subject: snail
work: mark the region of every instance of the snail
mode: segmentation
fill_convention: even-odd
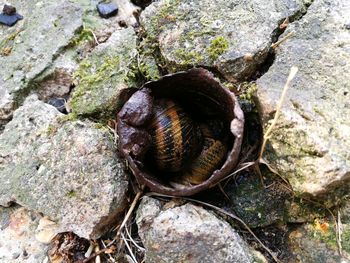
[[[192,161],[190,166],[186,170],[180,177],[176,182],[186,185],[194,185],[199,184],[203,182],[209,178],[215,170],[219,168],[222,164],[226,156],[228,149],[226,139],[223,133],[223,127],[222,122],[216,121],[214,120],[200,125],[200,129],[203,137],[203,147],[199,155]]]
[[[127,100],[117,115],[117,130],[119,138],[118,148],[122,156],[128,161],[130,169],[139,183],[147,186],[151,191],[174,196],[189,196],[210,188],[217,184],[234,169],[238,161],[243,137],[244,115],[234,94],[220,84],[209,71],[201,68],[195,68],[187,71],[166,75],[155,81],[150,81],[146,83]],[[182,187],[173,187],[172,182],[177,178],[188,178],[182,180]],[[220,121],[223,125],[210,125],[213,119]],[[220,128],[216,130],[211,127]]]
[[[198,152],[198,148],[200,139],[200,133],[196,124],[180,105],[169,99],[160,99],[154,102],[154,115],[150,122],[148,129],[151,135],[152,141],[152,145],[151,154],[153,155],[154,161],[158,169],[162,171],[173,172],[179,172],[193,159],[194,155]]]

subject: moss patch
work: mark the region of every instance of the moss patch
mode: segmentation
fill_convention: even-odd
[[[227,39],[222,36],[219,36],[211,40],[210,46],[207,48],[207,52],[208,52],[210,58],[214,61],[221,55],[229,48],[229,43]]]
[[[6,56],[10,55],[11,52],[13,47],[14,41],[17,36],[17,35],[22,31],[18,30],[13,33],[9,35],[2,40],[0,42],[0,56]]]

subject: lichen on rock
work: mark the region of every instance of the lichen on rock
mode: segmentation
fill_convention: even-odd
[[[77,86],[73,92],[72,97],[69,103],[74,113],[85,116],[94,115],[106,118],[115,112],[121,105],[119,98],[121,92],[129,87],[137,87],[138,85],[130,69],[132,64],[136,58],[136,37],[133,28],[118,30],[104,43],[97,46],[90,56],[83,60],[74,74]]]
[[[284,43],[276,49],[276,58],[273,64],[266,74],[257,80],[258,87],[256,99],[264,126],[267,127],[274,111],[291,66],[300,67],[296,78],[288,92],[278,123],[274,130],[265,153],[265,157],[274,168],[286,179],[290,182],[295,192],[300,195],[314,196],[335,199],[341,197],[340,192],[348,191],[350,176],[350,157],[349,153],[350,143],[350,124],[349,120],[350,110],[348,99],[350,92],[348,76],[350,74],[349,53],[346,46],[350,44],[350,32],[341,26],[347,22],[347,15],[350,11],[350,4],[346,1],[335,1],[331,3],[320,0],[313,3],[308,12],[302,19],[291,24],[285,33],[296,32],[295,36]],[[339,194],[334,190],[339,188]],[[335,205],[332,200],[329,205]],[[328,195],[331,191],[334,195]]]
[[[6,206],[14,202],[33,210],[38,211],[56,221],[60,224],[60,231],[72,231],[81,237],[90,238],[97,238],[103,234],[114,220],[116,220],[125,207],[128,182],[121,162],[117,157],[113,139],[109,132],[100,128],[96,128],[94,123],[87,121],[61,121],[62,114],[57,111],[54,107],[37,100],[35,96],[31,96],[25,101],[24,105],[15,111],[13,120],[7,124],[4,131],[0,136],[0,175],[2,183],[0,187],[0,205]]]
[[[177,1],[161,0],[153,3],[145,9],[141,16],[140,22],[145,32],[145,37],[144,41],[149,43],[149,48],[158,50],[157,60],[164,60],[165,65],[169,71],[173,72],[197,66],[203,66],[209,68],[214,68],[227,78],[232,81],[251,77],[259,65],[264,62],[271,45],[273,32],[283,19],[305,11],[306,5],[299,1],[277,1],[269,2],[251,1],[248,5],[244,2],[223,0],[217,1],[188,1]],[[247,53],[251,59],[247,60]]]
[[[230,225],[213,214],[200,207],[190,204],[186,204],[174,207],[162,207],[159,201],[148,197],[144,197],[138,209],[137,222],[140,236],[146,249],[146,262],[231,262],[253,262],[253,258],[246,243]]]

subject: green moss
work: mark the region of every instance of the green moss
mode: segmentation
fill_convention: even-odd
[[[345,230],[343,230],[342,235],[342,244],[343,248],[346,252],[350,254],[350,227],[349,224]]]
[[[90,97],[97,98],[103,83],[110,83],[115,75],[125,73],[120,69],[120,60],[119,56],[109,56],[111,57],[98,58],[96,62],[92,63],[92,61],[88,58],[82,61],[79,66],[78,70],[74,73],[73,77],[79,84],[75,90],[71,99],[70,104],[73,109],[74,110],[81,108],[82,97],[86,94],[90,94]],[[96,102],[92,102],[88,103],[84,103],[84,112],[91,114],[96,110]]]
[[[207,51],[209,55],[210,58],[214,61],[221,55],[229,48],[229,43],[227,39],[222,36],[219,36],[217,37],[211,41],[210,45],[207,49]]]
[[[50,124],[47,129],[47,134],[50,135],[54,135],[57,131],[57,127],[51,124]]]
[[[331,248],[335,250],[337,249],[337,242],[336,235],[333,222],[330,224],[326,222],[320,222],[319,220],[315,220],[314,224],[311,225],[312,230],[310,233],[312,238],[321,241],[326,244]]]
[[[254,104],[253,98],[254,98],[257,91],[257,87],[256,83],[248,82],[242,82],[244,83],[240,83],[240,93],[241,91],[239,98],[242,100],[246,100],[251,102]]]
[[[79,66],[78,70],[74,73],[73,78],[79,81],[79,86],[84,88],[84,90],[88,89],[92,89],[95,84],[99,83],[104,80],[108,79],[114,75],[118,73],[118,71],[120,60],[119,56],[113,56],[111,57],[107,57],[102,60],[104,62],[100,65],[96,64],[97,65],[93,65],[89,59],[84,60]]]
[[[76,197],[77,193],[73,190],[70,190],[66,195],[70,198]]]
[[[22,30],[16,30],[15,32],[9,35],[0,41],[0,56],[6,56],[10,54],[12,50],[14,42],[14,41],[17,36],[21,31]]]
[[[72,46],[78,46],[87,43],[93,43],[94,41],[94,39],[93,30],[89,28],[85,28],[85,26],[80,32],[79,34],[74,37],[71,41],[69,45]]]
[[[74,121],[78,119],[78,117],[76,113],[70,113],[67,115],[65,115],[59,118],[58,121],[59,123],[63,123],[67,121]]]
[[[192,65],[197,64],[201,61],[203,60],[203,56],[201,56],[198,52],[194,51],[187,51],[183,48],[178,48],[180,49],[175,50],[174,53],[175,56],[182,60],[182,63],[185,65]]]

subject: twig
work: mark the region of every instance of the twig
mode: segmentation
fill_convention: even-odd
[[[182,199],[193,202],[198,203],[216,210],[221,213],[231,217],[241,223],[247,230],[258,242],[262,247],[262,248],[266,250],[275,261],[276,263],[280,263],[279,259],[275,256],[271,250],[265,246],[262,242],[254,233],[244,221],[235,215],[224,210],[220,208],[210,204],[197,200],[191,198],[183,197],[182,198]],[[152,192],[147,194],[149,196],[159,196],[164,197],[173,198],[173,196],[169,196]]]
[[[86,258],[82,261],[78,261],[78,263],[87,263],[96,257],[103,253],[104,253],[110,249],[107,246],[106,248],[102,249],[97,252],[93,253],[90,257]]]
[[[94,243],[90,241],[90,245],[87,251],[84,256],[87,258],[90,257],[91,254],[94,248]]]
[[[101,263],[101,258],[99,254],[98,255],[99,251],[101,251],[98,243],[96,241],[95,252],[97,254],[95,259],[95,263]]]
[[[125,244],[127,248],[134,263],[137,263],[137,261],[134,254],[133,253],[128,243],[125,238],[124,234],[122,233],[121,232],[121,237]]]
[[[342,226],[341,219],[340,208],[337,212],[338,220],[336,225],[337,227],[336,231],[337,233],[337,242],[339,254],[342,256],[343,255],[342,246],[342,237],[341,239],[342,231]]]
[[[136,248],[140,250],[142,252],[146,251],[144,250],[146,249],[138,245],[135,241],[131,236],[127,228],[125,228],[127,236],[128,236],[130,240]]]
[[[298,70],[298,68],[294,66],[292,66],[288,77],[284,87],[279,101],[276,108],[276,112],[273,120],[272,123],[264,135],[263,142],[262,146],[260,151],[258,160],[260,161],[262,158],[266,145],[267,142],[270,137],[271,133],[273,130],[276,124],[281,111],[286,94],[288,89],[289,89],[291,81],[293,80]]]
[[[225,180],[230,177],[248,168],[249,167],[253,166],[256,163],[254,162],[246,162],[248,163],[244,163],[240,165],[244,165],[244,166],[238,169],[232,173],[222,179],[221,181]]]
[[[288,38],[292,37],[295,33],[295,31],[292,31],[290,32],[285,36],[283,38],[272,44],[271,43],[271,48],[275,49],[276,48],[282,43],[288,39]]]
[[[141,190],[138,192],[137,193],[129,209],[120,226],[117,232],[117,233],[114,238],[107,246],[108,247],[116,241],[120,235],[127,222],[135,208],[138,201],[143,193],[144,187],[144,185]]]

